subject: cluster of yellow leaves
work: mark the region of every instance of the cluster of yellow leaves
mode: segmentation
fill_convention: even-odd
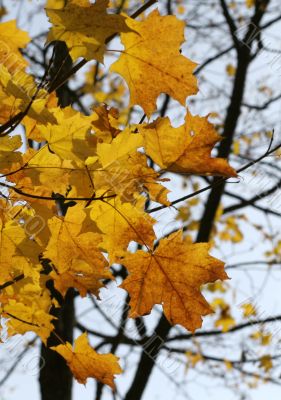
[[[239,243],[243,240],[242,223],[248,222],[247,217],[243,214],[238,214],[234,216],[223,216],[223,207],[219,207],[216,216],[216,221],[217,223],[213,230],[213,236],[221,241],[235,243],[233,244]]]
[[[201,285],[227,278],[223,263],[209,254],[210,245],[206,243],[194,244],[179,231],[166,238],[157,238],[154,231],[155,220],[146,211],[147,199],[169,206],[168,191],[159,172],[147,165],[150,158],[163,170],[186,174],[236,176],[235,172],[225,160],[211,156],[212,149],[220,139],[207,117],[192,116],[187,110],[185,125],[175,129],[168,118],[159,118],[149,123],[121,127],[117,110],[101,105],[93,109],[90,116],[83,115],[71,107],[60,108],[54,93],[50,94],[25,71],[26,62],[19,51],[30,39],[11,22],[0,25],[0,38],[13,37],[9,42],[9,51],[16,61],[9,65],[7,58],[7,49],[0,47],[0,70],[1,124],[9,123],[9,119],[19,113],[25,130],[26,138],[37,142],[36,148],[30,148],[26,139],[22,147],[21,135],[0,136],[0,189],[7,192],[0,206],[0,299],[2,315],[7,318],[10,335],[34,330],[45,343],[53,329],[51,307],[58,307],[46,287],[46,280],[52,279],[57,290],[64,296],[69,288],[77,290],[82,297],[89,293],[98,296],[104,281],[114,279],[109,269],[112,263],[121,263],[128,269],[128,276],[120,286],[130,294],[131,318],[149,314],[155,305],[160,304],[170,324],[179,324],[192,331],[201,326],[203,316],[211,313],[212,309],[201,293]],[[184,23],[173,16],[162,16],[155,10],[138,22],[128,16],[107,13],[107,0],[97,0],[93,5],[87,0],[69,0],[66,4],[49,0],[46,11],[51,24],[48,41],[64,40],[74,61],[79,57],[102,62],[107,44],[114,34],[120,33],[124,47],[118,60],[112,65],[111,70],[120,74],[128,84],[131,96],[130,105],[141,105],[149,118],[156,109],[156,98],[164,91],[185,106],[186,97],[197,92],[197,83],[193,72],[196,64],[181,54],[180,47],[184,40]],[[77,339],[73,350],[69,342],[53,348],[64,357],[77,380],[83,384],[89,376],[113,387],[113,375],[122,372],[114,355],[96,355],[84,334]],[[132,254],[128,249],[133,241],[143,249]],[[68,206],[66,213],[61,211],[66,202]]]
[[[263,346],[266,346],[270,344],[272,339],[272,334],[268,332],[265,332],[262,330],[254,332],[250,336],[250,338],[256,341]]]
[[[231,313],[230,307],[228,303],[222,298],[216,298],[212,301],[211,306],[213,307],[214,311],[218,311],[219,315],[215,322],[215,326],[221,328],[223,332],[227,331],[235,325],[235,320]]]

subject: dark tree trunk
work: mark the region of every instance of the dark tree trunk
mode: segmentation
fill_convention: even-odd
[[[47,342],[47,347],[42,344],[41,349],[41,366],[39,382],[40,382],[41,398],[43,400],[71,400],[72,394],[72,375],[64,359],[57,353],[49,349],[49,347],[61,344],[57,336],[52,333]],[[72,343],[73,339],[74,313],[73,291],[69,290],[64,300],[61,308],[53,309],[52,314],[58,318],[54,324],[56,334],[65,341]],[[51,293],[54,294],[54,289],[51,289]]]
[[[41,395],[41,400],[71,400],[72,396],[72,375],[64,359],[57,353],[49,349],[49,347],[61,344],[59,337],[65,342],[73,343],[74,315],[74,290],[69,290],[64,299],[60,295],[53,287],[53,282],[49,280],[48,284],[52,297],[57,299],[61,305],[61,308],[53,308],[50,313],[58,319],[54,321],[55,333],[51,334],[47,342],[47,347],[42,344],[41,349],[41,357],[40,374],[39,378]],[[55,47],[53,61],[50,70],[50,78],[52,82],[61,75],[66,73],[72,68],[72,62],[66,46],[64,42],[56,42]],[[66,84],[57,90],[57,94],[60,106],[65,107],[71,103],[71,99]],[[62,204],[60,208],[64,214],[67,208]]]

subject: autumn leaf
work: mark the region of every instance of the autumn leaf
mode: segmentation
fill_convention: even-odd
[[[5,221],[0,219],[0,284],[3,284],[8,281],[13,280],[17,275],[23,274],[26,276],[33,276],[36,281],[38,277],[38,270],[34,266],[37,262],[41,249],[35,240],[30,240],[24,228],[24,227],[12,220]],[[11,209],[9,213],[12,213]]]
[[[26,136],[30,139],[34,140],[38,142],[43,142],[45,139],[40,132],[40,126],[35,119],[31,118],[30,118],[27,114],[22,121],[22,123],[25,129]],[[47,98],[47,100],[45,106],[52,114],[53,110],[58,108],[58,100],[55,93],[53,91]],[[51,121],[54,122],[54,120]]]
[[[53,110],[58,124],[48,123],[45,125],[40,125],[38,128],[41,134],[48,143],[50,151],[58,155],[61,159],[72,160],[78,162],[84,161],[91,153],[91,149],[87,140],[89,136],[91,128],[91,118],[85,116],[69,107],[68,108]]]
[[[131,129],[127,128],[123,132],[119,132],[117,136],[112,139],[110,143],[97,143],[97,150],[98,162],[102,165],[99,169],[97,165],[91,167],[91,157],[86,162],[92,171],[93,179],[95,183],[95,188],[99,190],[103,189],[116,194],[120,197],[122,201],[135,202],[135,196],[144,191],[150,194],[151,199],[168,205],[170,204],[167,198],[168,190],[159,183],[168,179],[159,178],[159,174],[147,166],[147,157],[143,154],[137,151],[143,144],[143,137],[139,134],[132,133]],[[94,162],[97,160],[94,157]]]
[[[20,135],[17,135],[12,137],[8,136],[1,138],[0,143],[0,172],[4,172],[5,170],[10,168],[13,163],[16,163],[21,161],[21,155],[19,151],[18,151],[22,144],[21,138]]]
[[[124,157],[129,158],[131,154],[135,153],[137,149],[143,145],[143,137],[138,134],[133,134],[129,128],[120,134],[110,143],[102,143],[98,144],[97,149],[97,155],[99,156],[99,160],[103,167],[104,168],[108,168],[110,165],[118,163],[116,162],[122,163]]]
[[[193,332],[202,325],[202,317],[212,312],[211,308],[200,292],[201,285],[215,281],[219,279],[223,280],[227,278],[222,262],[208,254],[210,245],[206,243],[192,244],[182,238],[182,231],[178,231],[167,238],[160,240],[159,245],[155,250],[146,252],[140,250],[133,254],[127,254],[122,262],[130,273],[121,286],[123,289],[127,290],[130,296],[130,317],[135,318],[150,313],[154,305],[161,304],[166,317],[172,325],[180,324]]]
[[[122,371],[118,363],[118,358],[112,354],[98,354],[89,344],[87,335],[85,332],[75,340],[74,349],[70,343],[63,344],[50,348],[58,353],[65,359],[75,378],[79,383],[86,384],[87,378],[92,377],[109,386],[113,389],[115,389],[115,385],[113,380],[115,374],[120,374]]]
[[[18,29],[15,20],[0,23],[0,63],[5,65],[9,72],[14,72],[18,70],[23,69],[28,65],[27,61],[23,57],[19,50],[21,48],[25,48],[28,43],[30,42],[30,38],[27,32]]]
[[[121,201],[118,197],[102,201],[94,202],[91,208],[90,216],[102,233],[102,240],[100,243],[100,247],[108,252],[111,263],[116,262],[124,255],[130,242],[134,241],[146,246],[151,246],[155,238],[153,227],[154,219],[144,212],[145,198],[139,195],[135,200],[135,204]]]
[[[8,99],[9,97],[12,110],[10,113],[12,116],[15,111],[15,104],[17,107],[17,112],[21,111],[21,112],[25,113],[31,118],[42,124],[51,123],[56,123],[56,119],[46,107],[49,97],[48,92],[42,88],[38,88],[34,78],[23,70],[18,69],[12,74],[4,64],[0,64],[0,88],[6,95]]]
[[[118,118],[119,114],[117,109],[113,108],[109,108],[104,104],[94,108],[94,113],[93,113],[96,118],[93,117],[92,126],[95,132],[95,137],[96,135],[98,143],[110,143],[121,131],[118,125]]]
[[[45,194],[51,196],[52,192],[59,193],[65,193],[68,187],[71,173],[74,172],[74,164],[69,160],[64,160],[53,152],[50,151],[48,145],[45,145],[36,152],[27,156],[26,164],[26,168],[21,171],[17,174],[13,175],[12,179],[16,183],[20,183],[23,191],[34,192],[35,187],[40,187],[45,188]],[[68,152],[68,156],[72,155],[72,148],[70,144],[69,150],[65,149],[64,154]],[[65,137],[66,145],[68,140]]]
[[[65,2],[65,0],[47,0],[46,8],[49,9],[49,8],[52,9],[60,9],[64,8]]]
[[[159,118],[151,124],[144,125],[139,127],[140,132],[144,135],[144,144],[147,154],[162,168],[174,172],[203,175],[237,176],[235,170],[231,167],[225,159],[212,157],[211,152],[214,146],[221,138],[206,117],[193,116],[187,112],[185,123],[181,126],[177,128],[172,127],[168,117],[163,118]]]
[[[48,222],[51,235],[44,254],[46,258],[50,259],[54,266],[51,276],[54,280],[55,286],[64,296],[68,288],[73,287],[77,288],[82,296],[86,295],[88,291],[98,296],[99,289],[103,286],[102,279],[110,279],[113,277],[107,267],[107,262],[96,245],[102,240],[101,236],[98,232],[90,231],[90,229],[94,230],[94,224],[85,227],[86,215],[81,204],[69,208],[65,217],[54,217]]]
[[[111,66],[111,70],[121,75],[126,81],[130,90],[130,105],[140,105],[149,117],[156,108],[156,101],[160,93],[166,93],[184,105],[187,97],[197,93],[197,80],[193,74],[196,64],[184,56],[180,54],[180,47],[184,40],[184,22],[179,20],[174,16],[160,16],[158,10],[153,10],[144,21],[139,22],[132,19],[127,19],[127,23],[133,32],[121,34],[121,40],[125,47],[121,54],[120,58]]]
[[[126,32],[130,30],[125,21],[125,16],[110,14],[106,13],[108,0],[96,0],[95,4],[90,4],[89,0],[69,0],[64,8],[60,9],[52,9],[48,8],[46,11],[52,25],[51,31],[49,32],[48,39],[49,42],[56,40],[65,41],[69,49],[69,53],[74,61],[81,56],[89,60],[94,59],[103,62],[106,40],[115,33]]]

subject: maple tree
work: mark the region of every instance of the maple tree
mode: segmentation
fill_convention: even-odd
[[[108,0],[70,0],[65,1],[47,1],[45,12],[51,25],[46,38],[46,47],[50,53],[40,80],[34,78],[24,50],[32,41],[28,34],[17,27],[15,20],[0,23],[0,94],[1,98],[0,129],[0,215],[1,225],[0,248],[0,307],[8,337],[33,331],[42,341],[42,354],[63,371],[66,365],[79,383],[84,383],[91,377],[99,381],[100,391],[104,384],[115,390],[114,379],[122,370],[113,344],[111,352],[104,354],[92,348],[85,331],[73,341],[73,323],[69,322],[71,332],[59,328],[66,307],[72,307],[75,296],[100,302],[103,289],[111,290],[114,281],[128,294],[129,306],[124,313],[138,322],[158,305],[164,310],[157,329],[161,338],[167,336],[171,326],[179,325],[193,334],[202,324],[202,317],[218,309],[221,314],[215,325],[227,332],[234,324],[228,304],[217,298],[210,305],[202,293],[202,285],[223,287],[222,281],[228,279],[223,262],[211,255],[211,228],[219,208],[220,196],[206,204],[206,213],[211,213],[205,226],[201,224],[195,242],[180,229],[164,235],[159,234],[157,227],[161,221],[156,212],[170,207],[210,189],[220,194],[228,178],[234,177],[250,165],[235,170],[227,161],[234,138],[222,138],[208,116],[194,115],[186,105],[187,98],[198,93],[198,85],[195,71],[197,64],[182,53],[181,49],[185,42],[185,23],[176,16],[163,14],[156,8],[149,10],[155,1],[139,4],[136,13],[120,12],[122,7],[112,12]],[[81,91],[96,98],[95,105],[86,113],[83,105],[77,110],[65,85],[89,63],[95,61],[93,72],[96,82],[107,52],[115,58],[110,67],[104,67],[110,83],[111,76],[119,75],[118,96],[114,99],[116,107],[108,107],[106,92],[95,90],[86,82]],[[213,183],[179,199],[166,187],[174,177],[170,173],[182,176],[215,177]],[[158,106],[157,100],[162,93],[185,107],[185,122],[177,128]],[[241,234],[237,221],[228,219],[225,231],[219,233],[222,240],[241,241]],[[269,372],[272,365],[271,357],[265,354],[259,361],[262,368]],[[139,120],[130,121],[130,115],[135,107],[144,113]],[[255,310],[249,303],[244,309],[245,316],[254,315]],[[201,357],[187,352],[187,356],[194,366]],[[43,367],[40,379],[43,385],[49,382]],[[256,12],[261,14],[268,2],[256,5]],[[253,340],[266,341],[266,335],[256,333]],[[225,122],[224,130],[234,132],[231,122]],[[279,144],[262,156],[276,153]],[[54,394],[69,400],[71,393]],[[136,398],[140,398],[145,386],[143,382]],[[134,398],[134,392],[128,391],[126,399]],[[214,147],[220,143],[218,154],[214,156]],[[236,73],[235,69],[227,68],[229,76]],[[129,105],[122,105],[128,95]],[[180,209],[183,219],[186,210]],[[135,383],[141,379],[136,373]],[[42,399],[48,399],[43,390]],[[13,38],[6,46],[7,38]]]

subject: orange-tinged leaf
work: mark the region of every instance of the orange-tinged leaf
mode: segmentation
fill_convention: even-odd
[[[104,384],[108,385],[113,389],[115,388],[114,379],[114,374],[120,374],[122,371],[118,363],[118,358],[112,354],[99,354],[90,346],[86,332],[75,339],[74,350],[70,343],[63,344],[50,348],[60,354],[66,361],[74,376],[79,383],[85,384],[89,377],[95,378]]]
[[[186,240],[182,240],[182,231],[178,231],[167,238],[160,240],[159,246],[152,252],[137,251],[135,254],[126,255],[122,261],[129,273],[129,277],[125,279],[121,287],[127,290],[131,298],[130,303],[131,308],[130,316],[134,318],[143,315],[149,314],[155,304],[162,304],[165,316],[172,325],[179,324],[192,331],[200,327],[202,323],[202,316],[206,315],[212,312],[211,308],[200,292],[201,285],[219,280],[228,278],[223,268],[224,263],[214,258],[208,254],[209,244],[205,243],[192,244]]]
[[[203,175],[237,176],[235,170],[231,167],[225,159],[211,157],[211,152],[214,146],[221,138],[206,117],[193,116],[187,112],[185,124],[177,128],[172,127],[168,117],[158,119],[150,124],[139,126],[139,130],[144,135],[146,153],[162,168],[174,172]]]
[[[187,58],[180,54],[180,47],[184,40],[184,32],[185,22],[179,20],[174,16],[161,16],[156,9],[143,21],[139,22],[132,19],[127,19],[127,23],[133,32],[121,34],[121,40],[125,47],[119,59],[111,66],[111,70],[121,75],[126,81],[130,90],[130,101],[131,105],[140,105],[144,110],[149,117],[155,110],[157,97],[162,93],[166,93],[184,105],[187,97],[197,93],[197,80],[193,74],[196,64]]]
[[[95,4],[90,4],[89,0],[68,0],[67,5],[61,9],[47,9],[47,14],[53,26],[48,36],[48,41],[58,40],[65,41],[69,49],[70,54],[73,60],[75,60],[80,57],[84,57],[88,60],[94,59],[103,62],[103,57],[105,50],[106,39],[118,32],[125,32],[130,30],[125,22],[125,16],[110,14],[106,13],[108,0],[96,0]]]
[[[120,131],[118,125],[118,120],[119,114],[117,109],[113,108],[109,108],[104,104],[98,106],[94,108],[94,115],[97,117],[92,121],[92,125],[95,131],[95,135],[99,143],[109,143],[118,135]]]

